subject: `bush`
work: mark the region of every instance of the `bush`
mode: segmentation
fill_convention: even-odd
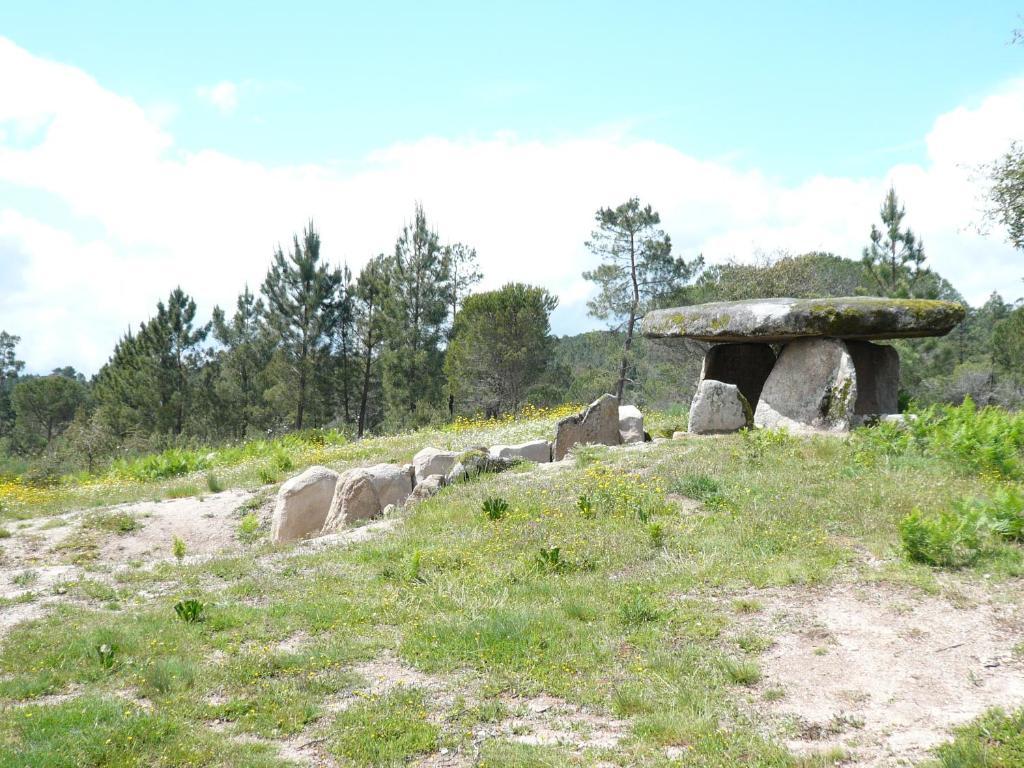
[[[903,549],[911,560],[935,566],[956,568],[968,565],[979,557],[981,547],[981,530],[980,519],[977,514],[966,514],[958,510],[946,510],[928,515],[916,509],[901,521],[899,528]]]
[[[488,518],[493,521],[498,520],[503,517],[509,508],[508,502],[504,499],[500,497],[487,497],[482,504],[482,510]]]

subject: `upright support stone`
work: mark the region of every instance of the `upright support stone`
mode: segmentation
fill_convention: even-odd
[[[620,444],[618,404],[618,398],[610,394],[604,394],[581,413],[566,417],[556,424],[556,435],[553,447],[553,461],[561,461],[576,444],[595,444],[616,445]]]
[[[749,404],[737,385],[709,379],[700,382],[690,407],[688,425],[688,431],[692,434],[727,434],[751,427],[753,415]]]
[[[783,348],[770,375],[765,383],[754,417],[754,422],[757,427],[799,429],[808,427],[834,431],[848,430],[855,422],[855,405],[858,395],[856,369],[846,344],[842,340],[829,338],[817,339],[794,340]]]
[[[845,342],[854,364],[857,378],[857,399],[853,411],[858,417],[867,418],[898,413],[898,395],[900,372],[900,364],[897,350],[891,346],[874,344],[869,342],[849,340]]]
[[[755,409],[765,383],[775,363],[776,356],[770,345],[762,343],[731,343],[712,346],[705,356],[699,381],[712,380],[735,385],[751,407]]]

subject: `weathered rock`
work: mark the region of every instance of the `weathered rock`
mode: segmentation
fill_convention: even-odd
[[[551,461],[551,442],[546,440],[536,440],[516,445],[500,445],[492,446],[489,450],[489,457],[497,459],[520,459],[540,463],[547,463]]]
[[[700,381],[707,379],[736,385],[751,407],[756,407],[763,387],[775,363],[776,356],[770,345],[761,343],[733,343],[713,345],[705,355],[700,376]]]
[[[558,422],[553,449],[553,459],[560,462],[576,444],[595,444],[616,445],[620,443],[618,420],[618,398],[606,393],[580,413],[565,418]]]
[[[748,402],[736,385],[710,379],[706,379],[700,382],[690,406],[688,432],[692,434],[725,434],[735,432],[753,426],[753,412]]]
[[[450,451],[445,451],[431,447],[427,447],[418,452],[413,459],[413,464],[415,471],[415,479],[418,484],[425,478],[435,474],[446,475],[456,463],[458,454]]]
[[[439,492],[445,486],[445,476],[438,474],[429,476],[418,482],[411,497],[416,500],[423,500],[432,496]]]
[[[894,347],[853,340],[845,342],[848,351],[853,360],[857,379],[857,397],[853,412],[862,419],[897,413],[900,370],[900,363],[898,353]]]
[[[276,543],[297,540],[320,531],[328,514],[339,474],[323,466],[312,466],[300,474],[288,480],[280,487],[273,512],[271,526],[271,542]]]
[[[330,506],[330,511],[321,529],[324,534],[338,532],[348,524],[355,521],[375,518],[381,514],[382,508],[373,475],[365,469],[351,469],[342,474],[338,481]]]
[[[641,442],[645,441],[645,434],[643,426],[643,416],[640,410],[634,405],[618,406],[618,428],[621,444],[627,444]]]
[[[412,492],[413,488],[412,474],[400,465],[381,463],[370,467],[366,470],[371,476],[381,507],[391,504],[400,507]]]
[[[894,299],[874,297],[845,297],[839,298],[805,299],[778,298],[731,302],[723,302],[651,311],[642,320],[642,334],[652,338],[682,337],[715,342],[785,342],[806,337],[832,337],[848,339],[885,339],[945,335],[964,319],[965,308],[958,303],[915,299]]]
[[[758,427],[799,429],[808,427],[836,431],[847,430],[855,421],[855,406],[858,395],[856,369],[846,344],[839,339],[801,339],[787,344],[783,349],[764,387],[754,415],[754,422]]]
[[[476,447],[463,452],[445,478],[445,484],[452,484],[469,479],[483,473],[492,473],[505,471],[521,461],[517,458],[492,457],[487,447]]]
[[[674,440],[683,439],[689,434],[685,431],[677,430],[672,433],[672,438],[670,438]]]

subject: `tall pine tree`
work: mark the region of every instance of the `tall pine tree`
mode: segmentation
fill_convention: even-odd
[[[383,305],[389,296],[390,286],[391,264],[389,257],[382,254],[371,259],[361,270],[353,292],[353,309],[354,325],[360,358],[359,410],[357,428],[357,436],[362,437],[370,423],[371,403],[371,389],[377,389],[378,378],[375,374],[379,349],[384,340],[385,320]]]
[[[905,208],[899,203],[894,188],[890,187],[880,210],[880,217],[883,225],[881,229],[872,224],[869,245],[863,249],[862,262],[881,295],[892,297],[917,297],[924,291],[925,283],[922,279],[931,271],[924,267],[925,257],[923,245],[916,237],[910,228],[900,229],[905,215]]]
[[[317,368],[323,364],[337,328],[340,308],[339,291],[342,281],[341,271],[320,261],[321,240],[311,220],[301,239],[295,234],[290,252],[286,257],[279,246],[274,255],[272,265],[261,288],[267,300],[266,319],[280,341],[280,348],[287,371],[286,389],[291,393],[294,410],[293,424],[296,429],[303,428],[313,392]]]
[[[416,204],[413,225],[406,225],[396,243],[391,273],[391,291],[386,305],[387,339],[383,360],[383,381],[388,420],[392,426],[408,426],[427,422],[436,414],[443,396],[443,354],[441,349],[448,312],[450,295],[448,268],[436,233],[429,228],[421,205]]]

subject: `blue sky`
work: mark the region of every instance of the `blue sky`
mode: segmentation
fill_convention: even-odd
[[[1024,47],[1008,44],[1021,6],[996,0],[988,2],[732,3],[197,3],[32,2],[5,8],[0,28],[10,69],[25,81],[0,75],[0,147],[16,170],[0,174],[0,259],[8,289],[0,301],[0,326],[33,342],[23,353],[37,370],[66,361],[93,372],[124,328],[139,321],[177,281],[199,297],[202,311],[229,302],[244,282],[258,283],[273,244],[315,214],[334,258],[354,264],[389,246],[416,199],[423,201],[445,238],[476,244],[492,280],[523,279],[545,283],[562,296],[555,330],[570,333],[595,324],[585,316],[585,241],[593,208],[637,194],[655,202],[683,253],[747,260],[780,250],[823,248],[856,257],[887,183],[896,183],[935,263],[976,302],[998,287],[1013,298],[1022,255],[1002,247],[998,234],[976,239],[977,208],[953,170],[990,157],[1024,126],[1015,122],[1024,99]],[[96,268],[79,276],[78,285],[115,266],[131,271],[130,298],[80,308],[87,317],[71,339],[56,326],[78,299],[44,283],[48,272],[31,264],[93,253]],[[216,218],[253,236],[228,254],[239,238],[218,240]],[[528,247],[537,263],[524,271],[508,266]],[[512,231],[534,223],[540,238],[517,240]],[[1011,262],[1002,272],[978,267]]]

